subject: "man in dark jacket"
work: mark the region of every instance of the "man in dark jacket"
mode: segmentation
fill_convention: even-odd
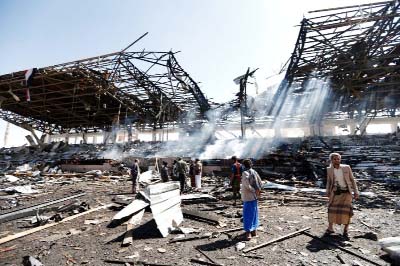
[[[162,182],[168,182],[169,177],[168,174],[168,163],[165,161],[162,162],[161,172],[161,176]]]
[[[244,170],[244,169],[243,165],[239,162],[236,156],[232,156],[231,161],[232,159],[233,164],[231,166],[231,174],[230,181],[232,188],[233,193],[234,205],[236,205],[236,200],[240,194],[239,195],[241,180],[241,176]]]
[[[139,189],[138,178],[139,174],[140,176],[139,160],[137,159],[135,159],[133,164],[130,170],[130,174],[132,179],[132,193],[135,194],[136,194],[138,189]]]
[[[182,160],[183,159],[179,157],[177,162],[176,165],[176,169],[178,177],[178,179],[180,182],[180,189],[181,193],[183,192],[186,186],[186,175],[188,171],[188,167],[186,162]]]

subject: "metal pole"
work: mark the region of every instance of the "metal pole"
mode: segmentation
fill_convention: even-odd
[[[123,52],[130,48],[132,46],[148,34],[148,32],[147,32],[141,36],[136,40],[126,47],[125,49],[121,50],[121,52]]]

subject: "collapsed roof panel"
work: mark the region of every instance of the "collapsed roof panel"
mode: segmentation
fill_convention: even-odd
[[[54,133],[61,133],[73,130],[77,132],[86,131],[107,130],[111,128],[113,124],[122,124],[129,125],[133,123],[143,128],[163,127],[178,123],[189,113],[197,119],[204,119],[203,115],[210,107],[209,103],[195,81],[181,68],[172,52],[143,52],[119,52],[56,65],[47,67],[12,73],[0,76],[0,117],[12,123],[25,128],[30,127],[43,132]]]
[[[380,112],[393,117],[400,106],[400,95],[399,91],[400,79],[400,19],[399,0],[312,11],[313,17],[302,19],[299,35],[287,69],[285,79],[281,84],[275,97],[275,102],[279,102],[278,98],[287,95],[290,87],[297,87],[295,92],[299,94],[304,90],[310,78],[328,78],[332,92],[330,100],[324,108],[321,116],[339,111],[352,115],[355,111],[370,114]]]

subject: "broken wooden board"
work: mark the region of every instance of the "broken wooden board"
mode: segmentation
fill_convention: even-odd
[[[133,231],[136,225],[140,224],[141,221],[144,214],[144,209],[138,212],[138,213],[131,217],[127,224],[127,231],[125,234],[124,239],[122,243],[122,246],[127,246],[132,244],[133,242]]]
[[[139,199],[135,199],[135,200],[120,211],[114,216],[112,220],[115,221],[121,220],[131,216],[132,215],[149,206],[149,203]]]
[[[49,206],[68,200],[72,199],[86,195],[86,193],[82,193],[67,197],[66,197],[49,202],[33,206],[23,209],[11,212],[1,215],[0,216],[0,223],[6,222],[8,221],[17,219],[29,216],[34,215],[39,211],[43,211],[45,209]]]
[[[55,223],[48,224],[34,228],[8,236],[4,237],[5,238],[0,239],[0,244],[1,244],[20,238],[25,236],[42,230],[62,223],[72,220],[79,217],[99,210],[108,208],[114,205],[115,204],[107,204],[109,205],[100,206],[81,213],[68,217],[59,222]]]
[[[174,239],[170,240],[169,243],[184,242],[192,241],[202,239],[212,238],[211,237],[210,235],[202,235],[204,236],[199,236],[189,237]]]
[[[144,190],[144,191],[150,199],[151,199],[153,195],[164,193],[173,190],[180,189],[180,185],[179,182],[175,181],[170,181],[170,182],[154,184],[152,185],[148,185]]]

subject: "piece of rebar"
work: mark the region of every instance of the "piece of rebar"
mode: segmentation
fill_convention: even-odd
[[[128,49],[144,37],[149,33],[147,32],[145,33],[129,45],[120,52],[122,52],[126,51]]]
[[[209,238],[212,236],[197,236],[193,237],[185,238],[178,239],[174,239],[168,242],[170,243],[183,242],[197,240],[202,239]]]

